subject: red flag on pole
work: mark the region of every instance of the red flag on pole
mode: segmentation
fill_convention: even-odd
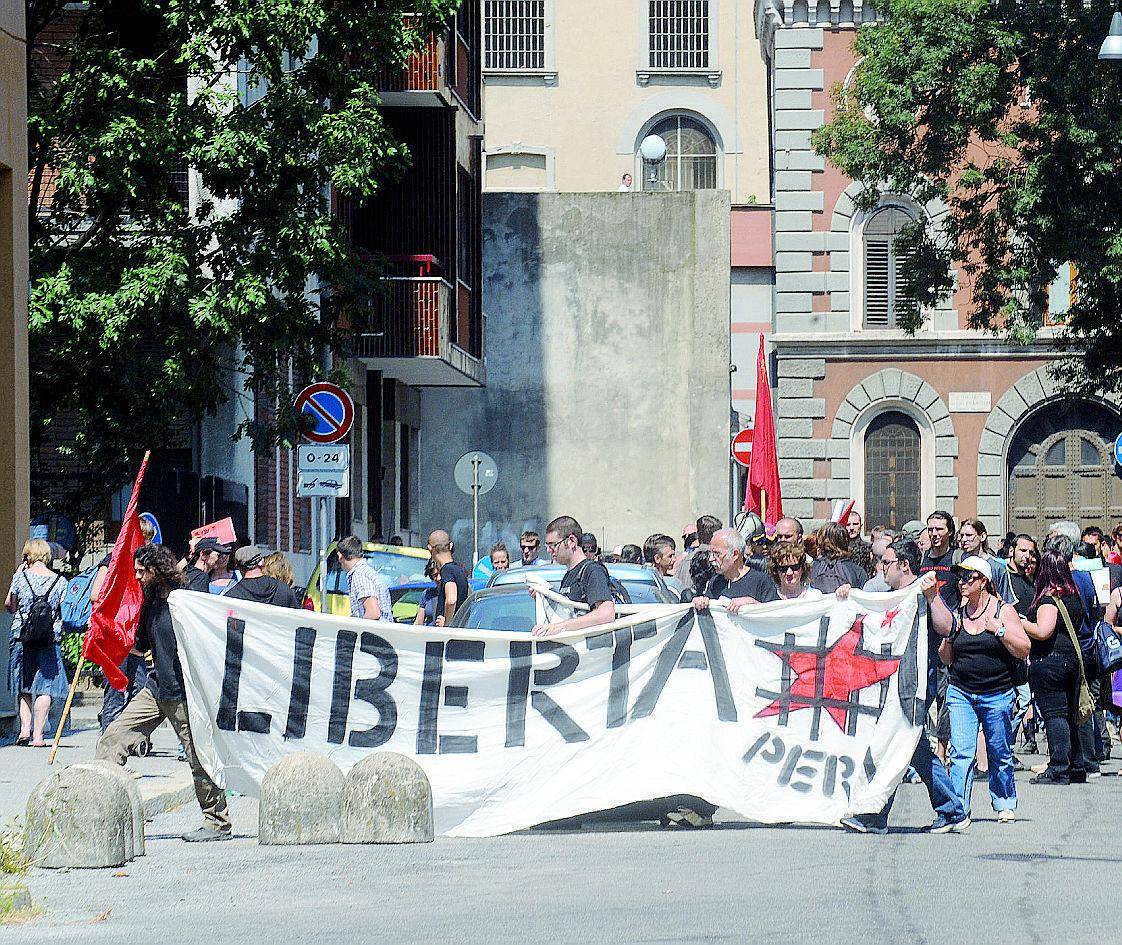
[[[756,402],[751,466],[746,487],[744,506],[745,511],[758,513],[763,517],[768,534],[772,532],[776,523],[783,517],[781,492],[771,394],[765,360],[764,339],[761,334],[757,362]]]
[[[137,509],[140,491],[149,456],[146,452],[134,484],[132,494],[114,548],[99,598],[93,607],[83,646],[84,657],[100,666],[110,684],[119,690],[127,689],[128,680],[118,667],[134,645],[143,595],[134,571],[134,553],[143,543]]]

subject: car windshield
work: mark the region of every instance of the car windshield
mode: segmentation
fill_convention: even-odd
[[[472,601],[466,613],[461,617],[457,615],[456,625],[471,629],[481,629],[526,632],[530,632],[536,621],[536,604],[529,594],[516,592],[480,597]]]

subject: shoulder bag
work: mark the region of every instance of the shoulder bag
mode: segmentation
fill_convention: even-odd
[[[1080,676],[1077,716],[1080,723],[1086,721],[1093,713],[1096,708],[1087,685],[1087,679],[1082,652],[1077,634],[1066,606],[1060,598],[1053,597],[1058,610],[1073,644],[1078,660]]]

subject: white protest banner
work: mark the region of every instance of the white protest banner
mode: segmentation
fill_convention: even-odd
[[[898,592],[756,605],[735,616],[719,609],[698,613],[688,605],[653,605],[604,627],[544,639],[518,633],[405,626],[292,610],[185,591],[173,592],[170,603],[186,685],[193,737],[200,760],[220,785],[254,795],[266,771],[287,752],[312,751],[328,756],[344,770],[374,750],[393,750],[414,757],[431,779],[437,831],[448,835],[489,836],[627,803],[682,794],[695,795],[761,822],[832,823],[851,814],[878,810],[896,788],[920,736],[927,676],[927,631],[917,587]]]

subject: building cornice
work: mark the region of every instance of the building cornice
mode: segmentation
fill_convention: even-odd
[[[1055,358],[1063,354],[1056,346],[1056,336],[1051,333],[1030,344],[1014,344],[1003,338],[966,331],[931,332],[912,336],[896,331],[869,331],[860,333],[776,333],[768,338],[778,359],[797,358],[819,358],[834,360],[898,361],[905,358],[922,360],[953,359],[972,359],[1035,360]]]

